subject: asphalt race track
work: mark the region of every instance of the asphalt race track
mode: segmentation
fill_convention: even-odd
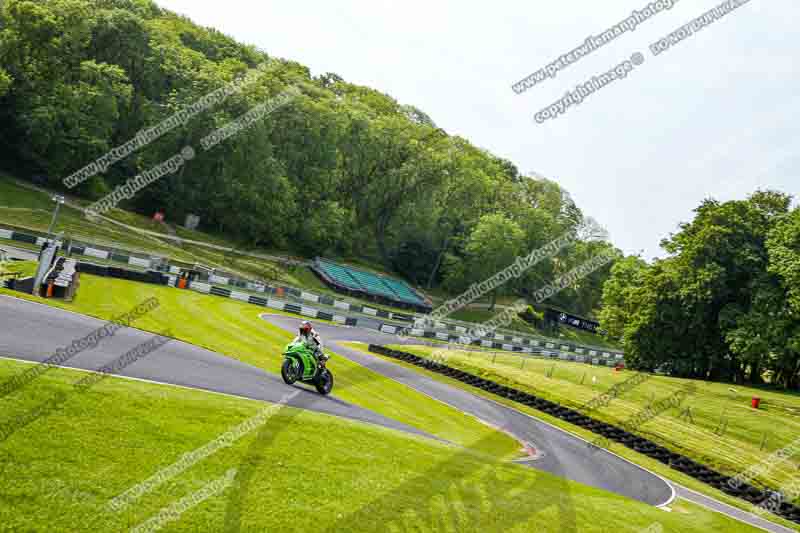
[[[538,458],[525,463],[531,466],[582,483],[613,492],[654,505],[663,505],[671,501],[673,494],[671,486],[662,479],[616,456],[600,450],[592,454],[587,443],[563,431],[503,405],[429,378],[420,373],[343,346],[335,341],[354,341],[368,343],[399,344],[419,344],[419,341],[400,342],[396,336],[355,328],[316,324],[315,328],[327,343],[328,349],[387,377],[391,378],[512,434],[519,440],[530,444],[539,454]],[[261,315],[268,321],[290,331],[294,331],[301,320],[277,315]]]
[[[234,395],[276,403],[295,388],[286,386],[280,376],[268,373],[258,368],[186,343],[173,340],[146,357],[125,368],[119,375]],[[0,356],[38,362],[45,360],[57,349],[67,346],[105,324],[100,320],[13,298],[0,296]],[[323,397],[310,389],[301,389],[300,393],[285,403],[291,406],[349,418],[417,434],[426,434],[418,430],[354,405],[336,399]],[[69,368],[95,370],[113,361],[139,344],[153,337],[154,334],[126,327],[118,331],[113,337],[105,339],[95,348],[78,354],[62,366]]]
[[[397,337],[373,331],[317,323],[316,327],[326,343],[327,349],[500,428],[532,446],[539,453],[524,464],[582,483],[603,489],[654,505],[668,505],[676,495],[771,531],[791,531],[752,515],[675,485],[623,459],[602,450],[592,452],[586,442],[577,437],[506,406],[431,379],[418,372],[345,347],[335,341],[402,344]],[[336,387],[330,397],[324,397],[307,388],[286,386],[280,377],[227,357],[178,341],[171,341],[152,354],[125,368],[119,375],[228,394],[276,403],[289,392],[301,389],[287,404],[293,406],[426,436],[424,432],[336,398]],[[105,323],[100,320],[5,296],[0,296],[0,356],[36,362],[42,361],[61,348],[86,335]],[[151,337],[151,333],[130,328],[119,331],[95,348],[78,354],[63,365],[69,368],[96,370]],[[263,319],[290,331],[295,331],[300,319],[264,314]],[[407,344],[421,344],[411,339]]]
[[[401,339],[393,335],[356,328],[329,325],[317,323],[314,327],[321,335],[328,349],[349,359],[496,426],[503,428],[534,447],[543,456],[525,464],[576,481],[607,490],[655,505],[667,505],[676,496],[771,532],[791,533],[792,530],[708,497],[677,484],[669,482],[617,456],[602,450],[591,452],[584,440],[499,403],[477,396],[427,377],[421,373],[343,346],[335,341],[346,341],[376,344],[425,344],[421,339]],[[287,330],[295,331],[301,320],[278,315],[264,314],[262,318]]]

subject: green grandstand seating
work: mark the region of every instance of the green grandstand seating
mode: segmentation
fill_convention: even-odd
[[[363,288],[359,282],[351,276],[348,270],[336,264],[321,261],[320,265],[331,278],[348,287],[356,289],[361,289]]]
[[[358,281],[367,291],[388,296],[394,298],[398,298],[398,295],[387,286],[378,278],[374,275],[364,272],[351,270],[350,273],[356,281]]]
[[[422,300],[415,293],[410,290],[406,284],[390,279],[384,279],[383,281],[402,299],[408,301],[416,303],[422,303]]]
[[[329,276],[337,282],[347,287],[386,297],[408,303],[419,305],[425,304],[424,300],[412,290],[402,281],[377,275],[363,270],[348,267],[327,261],[319,260],[318,265]]]

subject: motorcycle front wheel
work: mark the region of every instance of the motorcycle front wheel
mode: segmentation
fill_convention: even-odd
[[[284,381],[287,385],[291,385],[299,379],[300,371],[298,363],[291,359],[288,358],[284,360],[281,369],[281,374]]]

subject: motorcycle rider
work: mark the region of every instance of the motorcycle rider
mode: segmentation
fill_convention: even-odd
[[[310,322],[304,320],[299,327],[299,335],[294,340],[294,342],[303,342],[307,347],[313,351],[315,357],[324,361],[328,360],[330,357],[323,353],[323,344],[320,336],[313,328]]]

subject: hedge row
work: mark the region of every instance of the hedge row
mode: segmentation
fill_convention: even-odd
[[[613,425],[600,421],[574,410],[523,391],[505,386],[497,383],[425,358],[404,352],[390,349],[380,345],[369,345],[369,351],[401,360],[457,380],[474,387],[528,406],[568,422],[582,427],[659,461],[675,470],[682,472],[732,496],[738,497],[756,505],[766,501],[770,497],[770,493],[748,484],[742,484],[737,489],[728,484],[729,477],[691,459]],[[793,522],[800,523],[800,507],[784,502],[775,514]]]

